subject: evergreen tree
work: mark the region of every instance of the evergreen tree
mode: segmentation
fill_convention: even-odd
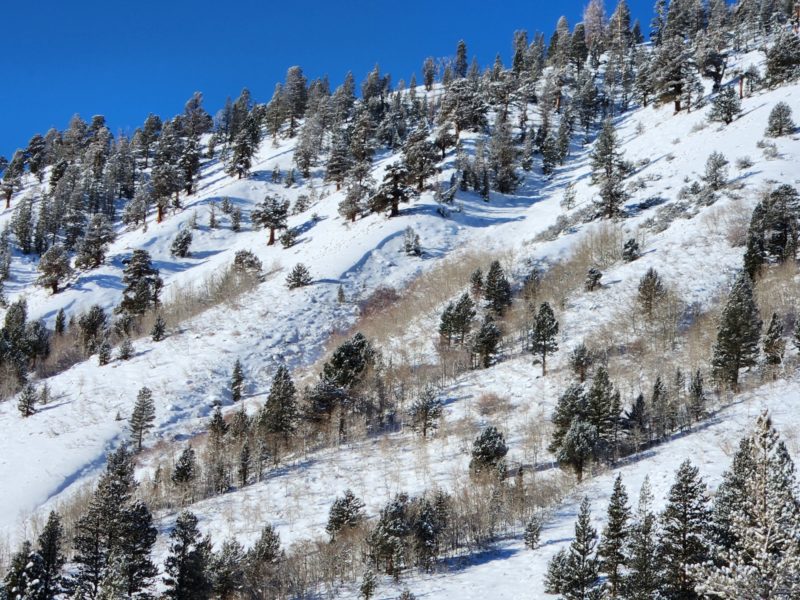
[[[508,451],[503,434],[493,426],[489,426],[483,430],[479,436],[474,440],[469,467],[471,475],[479,475],[489,473],[501,474],[505,472],[505,464],[504,459]]]
[[[483,294],[487,302],[487,306],[495,315],[500,316],[504,313],[507,307],[511,305],[512,297],[511,286],[499,262],[496,260],[491,263],[490,268],[486,276],[485,285],[483,290]]]
[[[63,551],[63,545],[64,529],[59,514],[52,510],[44,527],[37,540],[37,553],[41,559],[40,563],[41,567],[38,577],[39,581],[39,596],[34,596],[35,600],[48,600],[64,590],[64,579],[62,573],[62,569],[66,561]]]
[[[466,78],[468,66],[467,49],[466,44],[464,40],[460,40],[457,45],[455,62],[454,63],[454,73],[457,78]]]
[[[365,505],[363,501],[356,497],[349,488],[344,493],[342,497],[337,497],[330,509],[328,520],[326,527],[326,532],[331,536],[331,540],[335,540],[336,536],[344,530],[356,527],[366,518],[363,511]]]
[[[574,374],[578,377],[580,383],[583,383],[586,379],[588,370],[592,363],[592,358],[588,349],[582,341],[574,348],[569,357],[569,365]]]
[[[240,360],[236,359],[233,367],[230,386],[232,401],[235,403],[241,400],[243,395],[245,379],[243,369]]]
[[[20,393],[17,406],[19,411],[23,418],[26,418],[36,413],[35,404],[38,399],[38,395],[32,384],[29,383],[25,385]]]
[[[479,329],[476,333],[473,340],[472,349],[473,353],[478,356],[478,364],[484,368],[488,368],[497,352],[497,348],[501,340],[502,334],[491,315],[486,315]]]
[[[64,247],[59,244],[55,244],[48,249],[42,256],[37,267],[41,275],[37,278],[37,284],[43,287],[50,288],[53,294],[56,294],[61,283],[72,275],[73,271],[69,263],[69,258]]]
[[[701,598],[694,590],[699,582],[695,573],[695,567],[702,564],[707,560],[709,551],[705,535],[707,530],[709,518],[708,500],[705,483],[701,479],[697,468],[688,459],[681,464],[676,474],[675,482],[670,490],[667,507],[661,516],[661,530],[658,553],[662,568],[661,581],[661,592],[665,598],[690,600]]]
[[[541,533],[542,523],[539,517],[534,516],[527,522],[524,532],[523,538],[526,547],[532,550],[536,549],[539,545]]]
[[[758,354],[758,344],[761,332],[762,324],[754,298],[752,284],[748,275],[742,272],[735,281],[721,316],[716,342],[713,351],[712,366],[716,377],[721,381],[737,389],[739,378],[739,372],[741,368],[755,365]]]
[[[124,592],[127,598],[134,598],[144,600],[150,597],[148,590],[152,580],[159,572],[149,557],[156,540],[157,531],[153,524],[153,518],[148,508],[140,499],[124,509],[124,517],[118,546],[112,554],[119,558],[119,572],[122,579]]]
[[[260,418],[266,431],[282,436],[285,440],[294,433],[299,416],[296,398],[296,390],[288,369],[281,364],[274,375],[269,395]]]
[[[800,73],[800,40],[794,32],[784,29],[777,34],[773,45],[766,51],[766,77],[772,87],[782,84],[787,81],[794,80]]]
[[[149,309],[158,305],[160,293],[163,283],[157,268],[153,267],[150,255],[146,250],[137,249],[133,251],[132,256],[124,261],[125,266],[123,272],[122,283],[126,286],[117,312],[138,316],[142,315]]]
[[[144,387],[139,390],[130,419],[129,425],[133,439],[135,440],[137,450],[141,450],[144,435],[152,429],[155,419],[155,404],[153,400],[151,389]]]
[[[627,171],[619,146],[619,142],[613,124],[610,119],[605,121],[602,129],[597,139],[591,156],[592,164],[592,182],[600,187],[600,199],[598,203],[603,215],[610,218],[618,215],[622,205],[627,199],[627,194],[622,187],[622,183]]]
[[[710,121],[717,121],[722,122],[728,125],[741,113],[741,103],[735,90],[731,87],[724,87],[714,99],[712,104],[712,108],[709,114]]]
[[[282,200],[274,195],[267,195],[263,202],[258,205],[251,213],[251,219],[254,224],[269,230],[269,237],[267,245],[273,245],[275,242],[275,234],[276,230],[286,228],[289,208],[289,204],[288,200]]]
[[[559,329],[559,325],[552,310],[547,302],[541,304],[538,312],[535,317],[531,333],[530,347],[532,352],[540,356],[542,364],[542,376],[546,375],[546,356],[558,350],[557,336]]]
[[[645,317],[649,320],[653,318],[655,309],[662,300],[666,297],[667,291],[660,276],[655,269],[651,267],[640,280],[638,288],[638,303]]]
[[[703,378],[700,369],[697,369],[691,381],[689,392],[689,408],[690,414],[695,421],[699,421],[706,413],[706,404],[707,400],[705,392]]]
[[[707,563],[699,574],[697,591],[703,594],[724,597],[767,598],[792,597],[798,590],[797,574],[800,570],[800,558],[796,538],[800,517],[797,500],[794,494],[795,484],[794,466],[767,413],[762,413],[757,419],[754,431],[740,447],[739,455],[735,458],[732,472],[727,473],[715,501],[714,509],[717,532],[727,534],[716,538],[722,542],[714,548],[714,562]]]
[[[590,267],[587,272],[587,276],[585,282],[585,287],[586,291],[593,291],[600,287],[601,287],[602,272],[595,267]]]
[[[313,281],[307,267],[301,263],[298,262],[287,277],[286,284],[290,290],[310,285]]]
[[[729,163],[725,156],[718,152],[713,152],[707,159],[703,180],[711,191],[717,191],[723,188],[727,183],[728,170],[727,167]]]
[[[227,600],[239,597],[244,587],[244,574],[243,565],[245,557],[245,552],[242,546],[234,539],[228,539],[223,544],[219,551],[212,556],[209,564],[211,584],[215,598],[222,600]]]
[[[763,351],[766,364],[773,367],[780,365],[783,361],[783,357],[785,349],[785,342],[783,339],[783,326],[778,317],[777,313],[773,313],[763,339]]]
[[[628,503],[628,496],[622,481],[621,475],[618,475],[615,481],[607,512],[607,522],[602,534],[597,553],[599,560],[599,571],[606,576],[606,584],[608,592],[610,598],[619,598],[623,592],[624,571],[627,563],[626,546],[629,534],[631,513]]]
[[[166,323],[162,315],[158,314],[152,328],[150,332],[151,338],[154,342],[159,342],[164,340],[166,336]]]
[[[179,485],[185,485],[194,481],[197,476],[197,468],[194,450],[189,446],[183,450],[179,457],[172,474],[171,479],[174,484]]]
[[[442,414],[442,401],[437,397],[436,392],[432,385],[428,385],[422,391],[412,404],[409,412],[411,420],[412,428],[421,433],[425,440],[429,431],[434,430],[438,427],[438,421]]]
[[[389,217],[394,217],[399,215],[399,204],[409,202],[414,195],[414,190],[405,182],[409,181],[410,175],[406,166],[402,163],[395,163],[386,168],[383,181],[376,193],[369,201],[371,212],[382,212],[389,209]]]
[[[778,102],[771,111],[768,120],[768,124],[765,132],[765,136],[772,137],[779,137],[789,135],[794,132],[796,126],[792,119],[792,111],[788,104],[784,102]]]
[[[100,266],[104,260],[107,249],[109,244],[113,243],[116,237],[111,224],[105,216],[100,214],[96,214],[91,218],[80,246],[75,262],[76,266],[80,268],[92,269]]]
[[[184,258],[190,255],[190,251],[189,249],[191,245],[193,236],[190,228],[182,228],[176,235],[171,246],[171,254],[176,257]]]
[[[595,455],[598,441],[598,432],[595,426],[585,421],[574,419],[569,425],[557,450],[556,459],[561,466],[571,468],[575,473],[578,482],[582,481],[583,476],[587,466]]]
[[[565,600],[588,600],[600,597],[600,581],[598,575],[598,561],[594,551],[597,543],[597,534],[591,523],[590,505],[588,497],[583,497],[575,525],[575,536],[565,556],[555,559],[547,570],[553,570],[554,579],[558,580],[557,590]]]
[[[653,498],[649,477],[646,477],[640,491],[638,507],[634,517],[628,544],[628,571],[624,585],[624,597],[636,600],[643,600],[654,598],[660,586],[659,574],[661,570],[659,559],[657,541],[657,520],[652,508]]]
[[[12,555],[9,569],[4,578],[0,590],[3,598],[18,600],[32,598],[38,598],[40,593],[39,582],[39,557],[33,550],[30,541],[25,540],[17,552]]]
[[[209,571],[211,556],[211,544],[209,538],[202,538],[197,526],[197,517],[189,511],[183,511],[178,517],[175,527],[170,534],[170,552],[165,562],[165,572],[164,583],[166,587],[165,597],[171,600],[203,600],[211,597],[212,583],[209,576]]]

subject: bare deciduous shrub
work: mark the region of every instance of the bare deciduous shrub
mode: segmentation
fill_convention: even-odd
[[[511,410],[511,405],[507,398],[502,397],[495,393],[489,392],[480,395],[476,402],[478,413],[484,417],[491,416],[497,416],[506,414]]]

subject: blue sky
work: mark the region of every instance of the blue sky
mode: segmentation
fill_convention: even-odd
[[[359,83],[376,62],[397,81],[418,72],[425,56],[452,56],[458,39],[465,39],[471,57],[476,56],[482,65],[490,64],[499,51],[507,64],[514,30],[543,31],[549,36],[562,13],[574,25],[588,0],[541,2],[537,0],[511,0],[494,3],[477,0],[450,1],[408,0],[397,2],[355,0],[291,2],[247,0],[216,2],[177,0],[58,1],[46,0],[32,3],[10,2],[3,7],[0,53],[0,154],[8,156],[18,147],[24,147],[35,132],[45,133],[52,126],[63,130],[72,114],[79,113],[87,120],[94,114],[104,114],[113,132],[134,130],[151,111],[164,117],[174,116],[196,89],[204,93],[206,107],[213,115],[229,95],[235,97],[243,87],[248,87],[257,101],[267,101],[289,66],[299,64],[310,79],[328,74],[334,87],[349,69]],[[651,1],[628,0],[633,12],[645,26],[650,17]],[[616,1],[607,0],[607,10],[610,14]]]

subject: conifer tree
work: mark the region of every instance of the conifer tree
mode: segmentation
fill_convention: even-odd
[[[136,249],[130,258],[124,261],[125,267],[123,271],[122,283],[126,286],[117,312],[138,316],[142,315],[149,309],[158,305],[160,293],[163,283],[157,268],[153,267],[150,255],[146,250]]]
[[[190,251],[189,249],[191,245],[193,236],[190,228],[182,228],[176,235],[170,249],[172,255],[180,258],[184,258],[190,255]]]
[[[702,179],[711,191],[717,191],[721,189],[727,184],[728,168],[729,162],[724,155],[718,152],[714,152],[708,157],[705,168],[705,173]]]
[[[631,513],[628,503],[628,496],[622,481],[621,475],[618,475],[615,481],[607,512],[607,522],[601,537],[597,553],[599,560],[599,571],[606,576],[606,582],[609,598],[619,598],[623,593],[624,571],[627,563],[626,546],[629,534]]]
[[[742,272],[735,281],[723,310],[713,351],[712,365],[716,378],[736,389],[738,385],[740,368],[754,366],[758,355],[758,344],[761,332],[762,324],[754,298],[752,284],[747,273]]]
[[[487,306],[495,315],[500,316],[504,313],[507,307],[511,305],[512,297],[511,286],[498,260],[491,262],[490,268],[486,276],[485,285],[483,290],[483,294],[487,302]]]
[[[53,294],[58,293],[59,285],[73,273],[67,253],[64,247],[59,244],[55,244],[48,249],[42,256],[37,267],[41,275],[37,278],[37,284],[43,287],[50,288]]]
[[[542,364],[542,376],[546,375],[546,356],[558,350],[557,336],[559,329],[559,325],[552,310],[547,302],[541,304],[538,312],[535,317],[531,333],[531,351],[540,357]]]
[[[783,339],[783,326],[778,317],[777,313],[773,313],[763,339],[763,350],[765,361],[768,366],[774,367],[782,363],[785,349],[785,342]]]
[[[307,267],[301,263],[298,262],[287,277],[286,284],[290,290],[310,285],[313,281]]]
[[[148,387],[144,387],[139,390],[130,419],[129,425],[133,439],[136,443],[137,450],[141,450],[144,435],[152,429],[155,419],[155,405],[152,396],[152,392]]]
[[[99,267],[103,262],[109,244],[113,243],[116,237],[111,224],[105,216],[100,214],[95,214],[91,219],[87,227],[86,232],[80,246],[75,263],[77,267],[91,269]]]
[[[267,400],[260,418],[264,428],[270,433],[280,435],[286,440],[294,433],[299,416],[296,397],[296,390],[287,367],[280,365],[275,373]]]
[[[486,315],[479,329],[476,333],[473,340],[472,350],[478,359],[478,364],[484,368],[488,368],[491,364],[497,352],[497,348],[501,340],[502,334],[491,315]]]
[[[171,477],[172,482],[177,485],[184,485],[189,484],[194,481],[197,475],[197,468],[194,450],[189,446],[182,451],[177,461]]]
[[[495,426],[489,426],[482,430],[478,437],[474,440],[469,467],[471,475],[478,475],[488,473],[503,473],[505,469],[504,459],[508,451],[503,434]]]
[[[438,422],[442,414],[442,402],[437,396],[436,392],[432,385],[427,385],[413,402],[409,411],[411,420],[412,428],[421,433],[425,440],[430,430],[435,430],[438,426]]]
[[[159,342],[164,340],[166,336],[166,323],[162,315],[158,314],[152,328],[150,332],[151,338],[154,342]]]
[[[779,137],[788,135],[794,132],[796,126],[792,118],[792,111],[788,104],[781,101],[776,104],[771,111],[768,120],[768,124],[765,132],[765,136],[772,137]]]
[[[709,552],[706,536],[709,519],[708,497],[706,491],[706,485],[700,477],[698,469],[687,459],[681,465],[676,474],[675,481],[670,490],[667,507],[661,516],[661,531],[658,554],[662,569],[660,581],[662,594],[667,598],[677,598],[691,600],[701,597],[694,590],[699,582],[696,575],[695,567],[702,564],[707,560]]]
[[[722,122],[728,125],[741,113],[741,102],[735,90],[731,87],[724,87],[714,99],[712,103],[712,108],[709,114],[710,121],[717,121]]]
[[[692,378],[689,390],[689,408],[690,414],[695,421],[699,421],[706,413],[706,406],[707,398],[704,389],[704,384],[702,374],[698,368]]]
[[[626,174],[626,169],[613,123],[609,119],[604,122],[602,130],[597,139],[591,156],[592,162],[592,180],[594,184],[599,186],[600,190],[598,203],[603,215],[610,218],[618,215],[622,205],[627,200],[627,195],[622,186],[622,182]]]
[[[654,315],[654,311],[659,303],[666,297],[666,289],[660,276],[655,269],[651,267],[640,280],[638,288],[638,303],[643,313],[647,319],[651,319]]]
[[[35,406],[38,396],[35,389],[32,384],[29,383],[25,385],[20,393],[17,406],[19,411],[23,418],[33,415],[36,411]]]
[[[646,477],[641,487],[638,506],[634,517],[628,544],[628,571],[624,585],[626,598],[642,600],[654,597],[660,585],[659,574],[661,572],[657,544],[657,520],[652,508],[653,496],[649,478]]]
[[[342,497],[337,497],[330,509],[326,528],[326,532],[331,536],[331,540],[335,540],[336,536],[344,530],[353,528],[357,526],[365,519],[365,515],[363,511],[365,505],[363,501],[355,496],[351,490],[347,488]]]
[[[64,530],[60,516],[56,511],[51,511],[44,527],[37,540],[37,552],[40,558],[39,589],[39,596],[34,596],[35,600],[48,600],[64,590],[64,579],[61,571],[66,561],[63,549]]]
[[[267,195],[263,202],[258,205],[251,213],[251,218],[253,223],[269,230],[269,237],[267,245],[273,245],[275,242],[275,234],[276,230],[286,228],[289,208],[289,204],[288,200],[282,200],[274,195]]]
[[[232,401],[235,403],[241,400],[244,389],[244,385],[245,379],[243,369],[240,360],[236,359],[233,367],[230,386]]]
[[[600,582],[598,574],[598,561],[594,551],[597,543],[597,534],[591,523],[590,505],[588,497],[583,497],[575,525],[575,537],[571,543],[567,555],[550,563],[553,570],[554,579],[558,580],[558,592],[567,600],[587,600],[600,597]]]
[[[766,53],[766,77],[769,83],[773,87],[794,79],[800,75],[800,41],[795,33],[784,28],[777,35],[774,42]]]
[[[209,577],[209,571],[211,556],[211,543],[209,539],[202,537],[197,527],[197,517],[189,511],[183,511],[178,517],[175,527],[170,534],[170,552],[165,562],[165,572],[164,583],[166,587],[166,597],[170,600],[205,600],[210,598],[212,583]]]

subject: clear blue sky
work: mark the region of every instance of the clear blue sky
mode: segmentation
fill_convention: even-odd
[[[45,0],[31,3],[6,2],[0,15],[0,154],[8,156],[18,147],[24,147],[35,132],[45,133],[52,125],[62,130],[75,112],[88,119],[95,114],[104,114],[113,132],[134,130],[151,111],[167,118],[181,111],[184,103],[196,89],[204,93],[206,107],[213,115],[228,95],[235,98],[243,87],[248,87],[257,101],[267,101],[290,65],[300,64],[310,79],[328,74],[334,87],[350,69],[359,83],[376,62],[397,81],[418,72],[425,56],[452,56],[458,39],[465,39],[471,57],[476,55],[481,65],[490,64],[499,51],[507,65],[514,30],[553,32],[557,18],[564,13],[572,25],[579,19],[587,0],[540,1],[536,0],[510,0],[492,3],[481,0],[442,1],[412,0],[389,2],[382,0],[297,1],[243,0],[214,2],[179,0],[103,0]],[[646,33],[653,1],[628,0],[635,17],[641,20]],[[607,0],[607,12],[612,12],[616,0]]]

